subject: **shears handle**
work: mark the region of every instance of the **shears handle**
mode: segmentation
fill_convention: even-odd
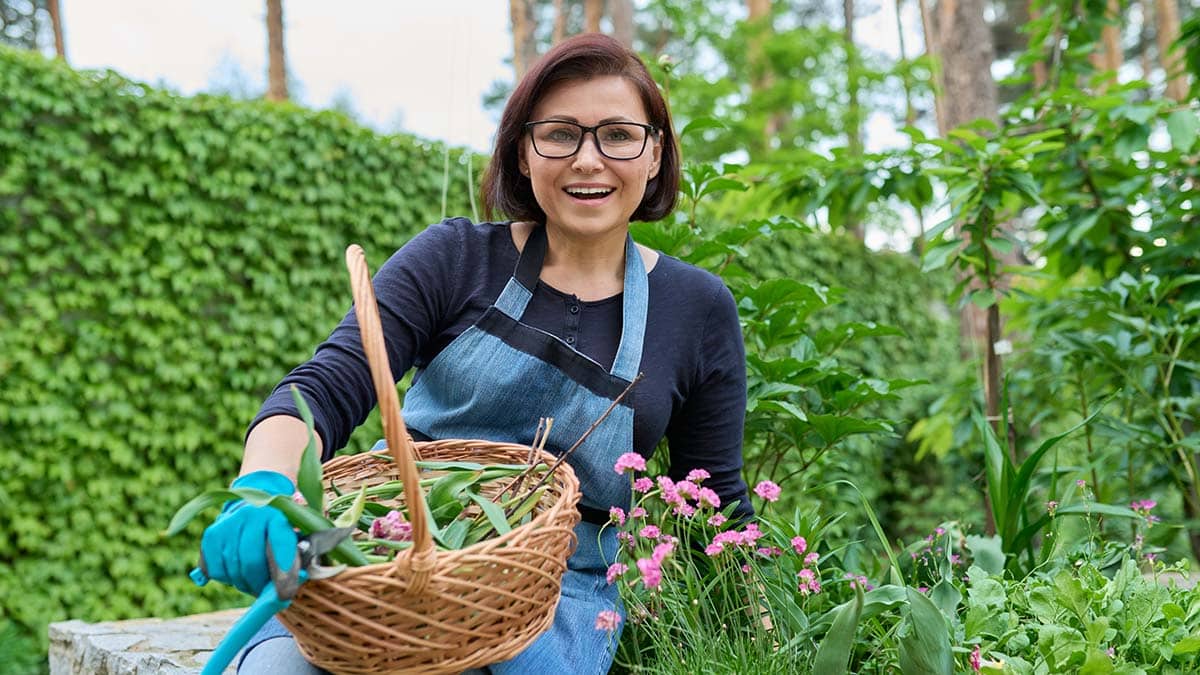
[[[233,626],[219,644],[202,669],[201,675],[221,675],[237,655],[271,617],[290,606],[291,600],[284,600],[279,597],[274,582],[269,582],[255,601]],[[302,579],[307,576],[306,572],[300,571]]]

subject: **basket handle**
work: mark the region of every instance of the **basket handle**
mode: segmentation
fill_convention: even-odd
[[[378,398],[385,438],[402,481],[412,527],[413,546],[409,552],[402,552],[395,557],[394,564],[397,571],[403,570],[407,561],[410,591],[419,592],[423,589],[434,566],[435,556],[424,500],[414,459],[417,453],[404,424],[386,350],[377,303],[363,249],[355,243],[346,249],[346,263],[350,273],[355,312],[372,379]]]

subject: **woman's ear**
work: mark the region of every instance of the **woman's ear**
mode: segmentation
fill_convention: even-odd
[[[662,145],[661,134],[651,146],[651,154],[652,158],[648,174],[647,181],[655,179],[660,169],[661,165]]]
[[[529,177],[530,173],[529,165],[527,159],[527,152],[525,144],[523,143],[519,146],[518,155],[518,169],[523,176]]]

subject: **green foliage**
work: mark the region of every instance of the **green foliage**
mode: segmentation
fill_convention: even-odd
[[[80,73],[37,55],[0,48],[0,318],[0,464],[8,468],[0,480],[0,601],[3,615],[44,647],[46,622],[68,618],[95,620],[192,613],[235,604],[242,599],[229,591],[197,591],[185,574],[195,562],[199,522],[183,537],[163,541],[159,535],[175,508],[201,489],[225,485],[235,475],[245,428],[274,383],[305,358],[351,306],[341,256],[348,243],[361,243],[378,264],[407,238],[440,216],[444,150],[403,136],[380,137],[334,113],[316,113],[287,104],[241,103],[218,97],[180,98],[108,73]],[[470,186],[456,169],[447,209],[467,213]],[[377,418],[359,430],[351,449],[364,449],[380,435]]]

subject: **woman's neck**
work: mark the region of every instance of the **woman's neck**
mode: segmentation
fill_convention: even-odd
[[[584,237],[574,236],[551,225],[547,227],[548,248],[540,277],[546,283],[560,291],[572,294],[585,301],[599,300],[616,295],[622,291],[625,265],[626,229],[622,228],[600,235]]]

